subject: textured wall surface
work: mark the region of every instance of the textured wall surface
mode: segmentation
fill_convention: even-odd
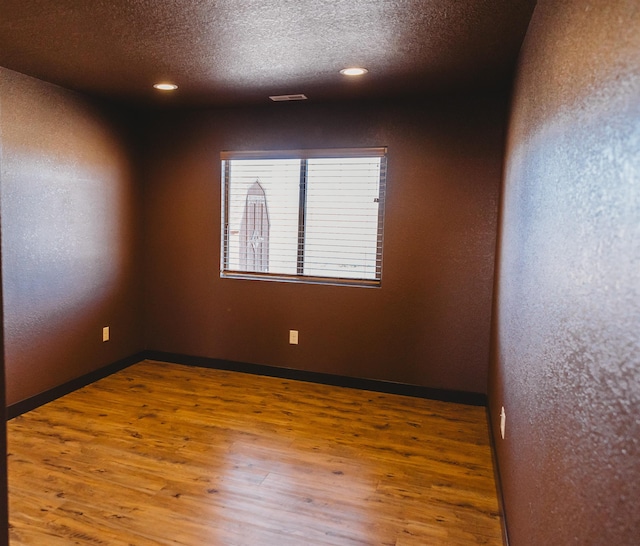
[[[490,395],[493,426],[496,432],[501,404],[506,408],[506,439],[496,437],[511,545],[636,545],[640,538],[640,5],[635,1],[540,0],[537,5],[522,52],[508,139],[498,275],[495,358],[490,374]]]
[[[275,104],[266,108],[208,111],[170,116],[152,126],[145,194],[146,241],[146,346],[150,349],[365,378],[388,380],[439,388],[485,393],[489,355],[493,270],[506,102],[503,97],[435,101],[403,106],[380,103],[349,105]],[[388,146],[388,172],[382,289],[220,279],[220,151],[343,147]],[[288,345],[288,329],[300,330],[300,344]]]
[[[138,267],[136,263],[136,196],[126,142],[121,136],[112,114],[76,94],[5,69],[0,69],[0,121],[3,272],[7,403],[11,404],[94,370],[140,350]],[[102,343],[102,326],[111,326],[112,341]]]
[[[4,345],[4,337],[3,328],[0,328],[0,408],[4,408],[0,424],[0,452],[3,456],[0,459],[0,546],[7,546],[9,541],[8,534],[8,493],[7,458],[4,454],[7,454],[6,413],[6,389],[5,370]],[[2,295],[0,292],[0,324],[4,324],[3,316]],[[0,139],[0,173],[2,168],[2,148]],[[0,117],[2,106],[0,100]]]

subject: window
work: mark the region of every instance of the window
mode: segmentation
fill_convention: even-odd
[[[383,227],[386,169],[386,148],[251,152],[222,152],[222,224],[221,277],[300,281],[379,286],[381,281]]]

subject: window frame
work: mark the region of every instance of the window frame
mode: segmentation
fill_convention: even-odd
[[[309,149],[244,151],[224,151],[220,152],[221,170],[221,227],[220,278],[336,285],[380,288],[382,281],[382,271],[384,228],[384,215],[386,200],[387,162],[387,147],[364,147],[358,148]],[[307,174],[307,160],[312,159],[329,159],[364,158],[380,157],[380,165],[378,197],[378,219],[377,226],[375,279],[350,278],[346,277],[307,275],[303,274],[304,264],[307,188],[306,180]],[[232,270],[227,267],[229,262],[229,222],[230,192],[228,188],[230,172],[230,160],[270,160],[287,159],[300,160],[300,183],[298,193],[299,198],[298,221],[298,251],[296,263],[297,274],[274,273]]]

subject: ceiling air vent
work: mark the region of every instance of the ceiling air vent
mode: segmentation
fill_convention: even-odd
[[[307,100],[307,97],[303,94],[293,94],[289,95],[281,95],[269,96],[270,99],[275,102],[290,101],[294,101]]]

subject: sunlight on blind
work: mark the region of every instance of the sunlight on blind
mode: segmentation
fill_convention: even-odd
[[[380,158],[344,158],[339,160],[333,159],[310,159],[308,163],[305,246],[304,255],[304,274],[308,275],[371,279],[376,279],[378,242],[382,240],[378,230]]]
[[[270,223],[268,236],[269,250],[267,273],[296,274],[297,270],[299,182],[300,174],[300,160],[231,160],[229,168],[228,192],[228,258],[227,269],[235,271],[252,271],[240,265],[241,254],[251,241],[241,240],[241,226],[247,203],[247,194],[251,185],[258,181],[264,190],[266,197],[266,208]],[[248,233],[248,238],[257,235]]]
[[[348,279],[379,282],[381,278],[382,246],[382,227],[385,181],[385,155],[368,153],[358,157],[355,150],[345,157],[321,157],[317,150],[312,157],[285,159],[263,157],[247,159],[248,151],[239,159],[223,159],[223,240],[221,272],[223,276],[242,276],[259,274],[269,276],[289,276],[297,278]]]

